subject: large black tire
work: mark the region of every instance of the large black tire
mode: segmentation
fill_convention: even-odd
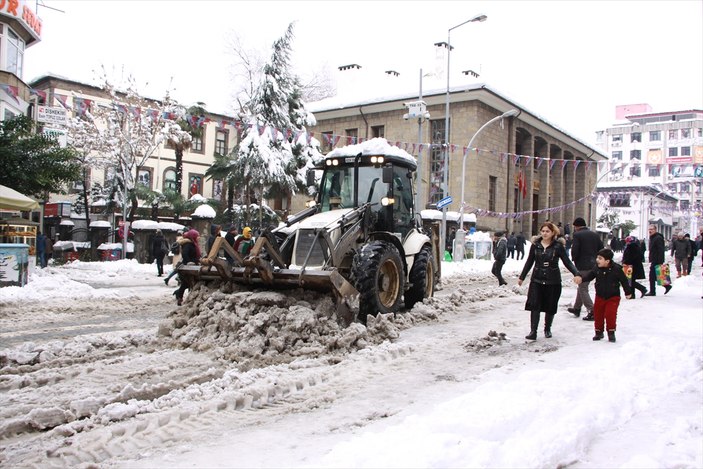
[[[409,280],[412,285],[405,293],[404,297],[405,301],[405,308],[410,309],[417,303],[428,297],[432,297],[434,293],[435,279],[434,267],[431,250],[427,245],[417,254],[410,272]]]
[[[360,249],[355,255],[352,270],[352,276],[356,289],[360,292],[359,303],[359,320],[365,324],[368,314],[375,315],[379,313],[393,313],[398,311],[404,288],[405,279],[402,261],[397,249],[390,243],[383,241],[373,241]]]

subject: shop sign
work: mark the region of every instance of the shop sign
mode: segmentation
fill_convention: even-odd
[[[42,22],[40,18],[35,14],[31,6],[29,6],[25,0],[0,0],[0,16],[10,17],[18,21],[38,40],[41,38]]]
[[[37,120],[40,122],[52,124],[61,124],[65,125],[67,122],[67,109],[60,107],[54,107],[39,105],[41,106],[37,106]]]
[[[43,134],[47,137],[57,141],[61,149],[62,148],[66,148],[67,144],[67,131],[63,129],[49,128],[44,127]]]

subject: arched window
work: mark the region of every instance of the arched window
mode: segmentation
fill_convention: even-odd
[[[168,189],[173,190],[177,190],[176,183],[176,172],[174,168],[169,168],[164,171],[163,181],[163,191]]]

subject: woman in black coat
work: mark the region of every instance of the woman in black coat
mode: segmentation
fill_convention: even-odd
[[[646,287],[636,281],[638,280],[646,278],[642,260],[643,259],[643,255],[641,251],[640,243],[636,238],[627,236],[626,241],[626,246],[623,253],[622,262],[623,265],[629,265],[632,267],[631,286],[641,292],[641,298],[645,295],[647,291]]]
[[[531,311],[531,327],[530,334],[524,337],[529,340],[536,340],[540,317],[540,312],[545,311],[545,323],[544,334],[546,338],[552,338],[551,326],[557,310],[562,288],[559,261],[574,275],[574,280],[576,284],[582,283],[579,272],[566,254],[563,237],[558,239],[559,229],[552,222],[546,222],[541,225],[540,230],[541,237],[535,237],[530,247],[530,251],[522,272],[517,283],[521,286],[534,263],[534,268],[531,278],[525,310]]]

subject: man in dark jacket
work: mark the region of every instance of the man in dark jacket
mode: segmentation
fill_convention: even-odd
[[[515,236],[514,232],[508,236],[507,241],[507,256],[513,259],[515,254],[515,250],[517,242],[516,236]]]
[[[585,221],[582,217],[577,217],[572,224],[574,230],[571,248],[571,258],[576,267],[580,272],[582,277],[596,266],[596,258],[597,254],[604,246],[602,241],[598,234],[588,229]],[[593,301],[589,293],[589,289],[590,281],[584,281],[578,286],[577,295],[573,307],[566,310],[578,317],[579,317],[583,305],[587,311],[587,315],[582,320],[594,321],[593,308]]]
[[[644,296],[656,296],[657,265],[658,266],[665,263],[665,241],[662,235],[658,233],[655,225],[650,225],[648,229],[649,233],[649,254],[650,270],[649,274],[650,288],[649,292]],[[665,295],[672,289],[671,285],[665,285]]]
[[[496,242],[494,250],[494,258],[495,260],[491,272],[499,280],[499,286],[507,285],[507,283],[502,276],[502,270],[507,258],[507,240],[503,231],[497,231],[495,235]]]
[[[519,232],[516,236],[516,258],[517,260],[524,259],[525,255],[525,247],[526,241],[525,237],[522,232]]]
[[[157,267],[158,277],[161,277],[163,274],[163,260],[168,251],[168,246],[166,245],[165,238],[161,230],[157,229],[152,241],[151,251],[153,256],[156,261]]]
[[[674,257],[677,274],[677,278],[688,275],[688,258],[691,252],[691,248],[689,240],[685,238],[683,233],[679,233],[674,239],[671,246],[671,256]]]

